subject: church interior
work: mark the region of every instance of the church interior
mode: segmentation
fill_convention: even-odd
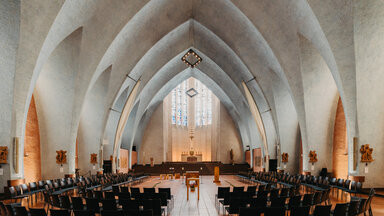
[[[154,215],[191,216],[222,215],[259,216],[384,215],[384,58],[384,0],[187,0],[0,0],[0,216],[71,215],[129,216]]]

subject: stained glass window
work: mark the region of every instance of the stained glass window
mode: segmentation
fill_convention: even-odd
[[[212,124],[212,94],[210,90],[198,80],[195,80],[195,84],[196,88],[199,93],[196,97],[195,102],[195,116],[196,126],[199,126]]]
[[[187,126],[188,122],[188,117],[187,119],[188,111],[188,99],[186,94],[184,93],[186,92],[188,88],[188,84],[187,80],[182,83],[172,90],[171,96],[172,101],[171,105],[172,115],[172,124]]]

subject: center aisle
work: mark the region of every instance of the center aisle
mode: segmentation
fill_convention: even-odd
[[[237,180],[235,176],[220,176],[221,184],[217,184],[213,183],[213,176],[202,176],[202,182],[200,190],[200,201],[197,200],[197,190],[194,192],[190,192],[190,198],[187,202],[187,195],[186,186],[181,179],[173,180],[160,180],[158,175],[150,178],[150,180],[140,184],[140,187],[154,187],[158,188],[165,187],[170,187],[171,191],[174,196],[175,202],[174,208],[171,213],[172,216],[217,216],[218,213],[215,207],[215,195],[217,192],[217,187],[219,186],[228,187],[232,185],[239,186],[246,186],[246,185]]]

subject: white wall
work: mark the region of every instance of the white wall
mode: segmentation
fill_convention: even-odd
[[[75,144],[72,139],[71,132],[73,125],[73,110],[75,94],[75,79],[78,72],[78,61],[79,47],[81,40],[82,31],[80,29],[66,38],[55,50],[49,58],[47,62],[44,66],[38,79],[35,91],[35,95],[37,114],[39,121],[40,137],[41,149],[42,179],[48,179],[63,177],[63,174],[74,173],[75,161]],[[67,164],[63,164],[64,173],[59,172],[60,165],[56,164],[56,151],[61,150],[67,151]]]

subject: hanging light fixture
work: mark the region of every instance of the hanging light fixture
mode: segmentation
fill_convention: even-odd
[[[194,50],[190,49],[181,59],[186,65],[192,68],[196,67],[202,60],[202,59]]]

